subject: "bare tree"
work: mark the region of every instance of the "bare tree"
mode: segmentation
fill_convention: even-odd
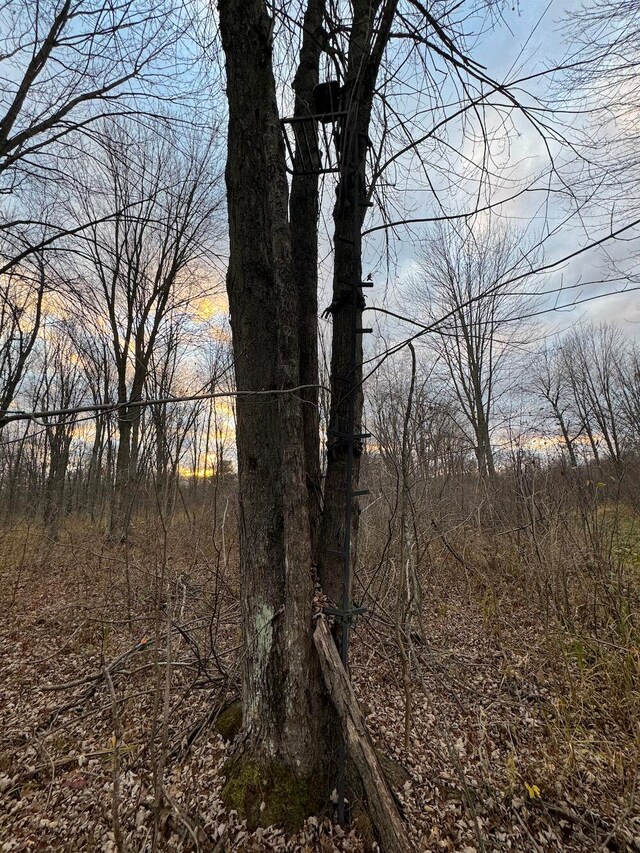
[[[572,423],[575,419],[574,401],[570,393],[570,381],[562,353],[561,344],[552,349],[546,346],[540,352],[536,360],[537,364],[534,377],[534,391],[540,394],[545,399],[551,410],[552,415],[561,433],[569,458],[572,467],[577,467],[578,462],[575,450],[575,442],[583,431],[583,425]]]
[[[640,351],[636,341],[627,346],[621,358],[616,361],[616,380],[620,395],[620,404],[622,408],[622,412],[631,445],[637,450],[640,440]]]
[[[565,16],[565,37],[572,48],[571,62],[560,77],[564,105],[588,115],[580,146],[588,152],[572,182],[575,190],[591,192],[594,186],[598,186],[597,203],[601,211],[603,203],[613,203],[613,214],[618,222],[624,216],[638,216],[637,188],[640,177],[640,160],[638,154],[638,125],[635,114],[640,86],[637,57],[640,46],[640,5],[637,0],[597,0],[569,10]]]
[[[34,5],[24,0],[9,0],[2,8],[2,30],[0,66],[4,84],[0,98],[0,172],[3,192],[19,192],[33,177],[61,178],[73,152],[71,144],[74,136],[96,129],[98,118],[143,110],[142,98],[147,97],[147,111],[156,111],[163,98],[171,98],[179,84],[171,49],[186,30],[188,20],[172,2],[151,3],[146,0],[126,0],[118,6],[99,0],[45,0]],[[170,67],[173,80],[166,75]]]
[[[37,408],[44,410],[61,410],[72,409],[82,403],[85,398],[86,383],[77,354],[73,345],[69,327],[52,325],[47,328],[42,343],[42,378]],[[45,523],[53,536],[57,536],[59,524],[65,510],[65,489],[76,416],[70,414],[44,418],[42,422],[48,425],[45,431],[47,471],[44,487],[44,500],[43,515]]]
[[[446,225],[437,226],[427,238],[419,255],[419,272],[413,276],[410,286],[411,300],[421,319],[436,324],[431,338],[453,387],[464,418],[471,432],[470,438],[481,476],[493,476],[496,470],[492,440],[498,398],[505,392],[505,369],[513,363],[513,354],[525,341],[520,317],[531,298],[515,291],[510,280],[527,269],[528,260],[521,246],[521,236],[491,222],[478,220],[462,230]]]
[[[47,284],[47,274],[43,257],[38,256],[32,270],[26,265],[20,269],[15,269],[3,277],[0,286],[0,432],[4,424],[3,419],[12,403],[25,372],[40,329],[43,303]]]
[[[141,413],[140,402],[157,340],[171,311],[203,290],[207,267],[212,260],[213,216],[219,204],[210,147],[183,153],[163,142],[152,142],[146,134],[129,136],[119,127],[104,147],[104,162],[95,176],[96,183],[80,187],[78,202],[85,220],[93,222],[72,246],[79,278],[85,279],[81,297],[90,305],[94,317],[104,316],[116,375],[118,414],[118,445],[111,529],[116,538],[126,535],[136,479],[139,430]],[[101,208],[109,213],[108,217],[99,216]]]
[[[604,448],[605,453],[617,466],[621,466],[624,448],[621,418],[621,393],[618,384],[620,360],[624,344],[619,330],[608,324],[590,324],[571,332],[563,343],[564,368],[569,379],[575,403],[581,415],[585,431],[589,439],[596,461],[600,461],[600,449]]]
[[[0,269],[2,273],[0,419],[19,385],[38,332],[45,286],[44,250],[58,243],[62,237],[81,232],[87,224],[68,215],[64,205],[79,151],[89,137],[101,138],[105,117],[135,115],[137,121],[151,123],[156,115],[176,115],[175,101],[193,103],[200,86],[189,53],[177,48],[187,38],[194,10],[181,3],[129,0],[116,6],[102,0],[46,0],[33,4],[24,0],[9,0],[0,11],[0,73],[3,83],[0,93],[0,193],[5,200],[0,216]],[[186,71],[190,75],[189,89],[183,85]]]
[[[109,353],[109,341],[96,329],[75,329],[75,342],[87,381],[91,401],[97,406],[102,406],[115,398],[116,381],[114,368]],[[86,479],[87,506],[93,518],[97,508],[102,516],[106,497],[110,495],[113,476],[112,427],[110,416],[96,416],[94,423],[93,437]]]
[[[356,435],[362,420],[362,333],[357,331],[353,369],[352,328],[362,329],[362,225],[380,175],[397,167],[404,154],[422,152],[434,133],[410,140],[395,152],[387,150],[389,122],[376,126],[379,85],[392,91],[395,71],[389,58],[423,69],[435,57],[457,82],[460,74],[473,78],[477,96],[450,115],[443,105],[442,125],[469,113],[505,86],[494,84],[464,53],[464,39],[457,36],[470,8],[433,11],[416,1],[402,8],[395,0],[359,0],[351,6],[330,3],[324,15],[321,4],[303,3],[297,16],[268,9],[263,0],[219,0],[221,38],[226,61],[229,128],[226,176],[229,209],[230,257],[227,279],[231,316],[238,400],[238,466],[241,516],[241,576],[243,627],[243,753],[229,770],[225,797],[244,809],[255,794],[250,780],[274,778],[276,768],[300,790],[307,790],[309,777],[325,769],[342,741],[338,719],[329,711],[311,645],[311,601],[315,581],[311,561],[315,549],[320,583],[330,602],[343,603],[342,575],[346,536],[357,531],[358,506],[345,507],[345,473],[354,469],[357,483],[361,445],[351,448],[345,434],[353,411]],[[317,463],[316,412],[307,416],[290,392],[301,384],[318,384],[315,352],[317,325],[314,264],[317,241],[312,222],[317,209],[317,181],[310,175],[303,185],[294,174],[290,209],[273,66],[273,41],[297,26],[301,31],[301,64],[295,82],[297,120],[310,110],[309,94],[322,66],[338,69],[341,113],[336,143],[343,166],[338,178],[333,219],[335,243],[332,301],[331,396],[324,503],[314,550]],[[489,437],[494,391],[481,387],[479,463],[493,469]],[[378,825],[390,849],[402,849],[402,834],[393,818],[395,807],[378,814]],[[487,280],[492,263],[500,279],[524,267],[515,247],[507,262],[485,261]],[[337,670],[322,671],[339,708],[345,709],[344,694],[336,695]],[[268,802],[263,815],[250,813],[252,823],[278,819],[277,803]],[[288,49],[281,65],[284,100],[291,53]],[[494,323],[506,320],[498,312],[499,298],[492,299]],[[518,108],[518,101],[507,95],[507,113]],[[483,340],[491,341],[490,321],[484,321]],[[320,660],[326,663],[327,644],[319,640]],[[318,135],[306,139],[313,156]],[[387,53],[388,44],[397,39],[398,51]],[[315,405],[314,396],[303,390],[307,402]]]

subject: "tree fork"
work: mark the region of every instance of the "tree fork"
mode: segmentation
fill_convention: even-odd
[[[243,779],[251,790],[251,780],[289,775],[303,786],[325,761],[323,726],[322,680],[312,638],[312,603],[314,590],[301,402],[295,394],[268,395],[240,397],[237,406],[237,440],[240,511],[240,578],[243,639],[242,674],[243,728],[241,757],[236,765],[228,767],[227,800],[252,800],[239,794]],[[272,66],[271,23],[263,0],[219,0],[220,29],[226,60],[229,121],[226,175],[229,220],[230,258],[227,278],[237,387],[245,391],[292,388],[299,384],[298,295],[293,272],[285,161]]]

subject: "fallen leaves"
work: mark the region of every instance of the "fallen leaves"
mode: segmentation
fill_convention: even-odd
[[[155,643],[153,602],[148,604],[145,574],[130,624],[123,614],[115,560],[104,577],[96,573],[87,585],[71,563],[52,572],[45,587],[37,573],[25,584],[16,606],[0,627],[0,652],[3,662],[0,749],[0,851],[116,851],[112,814],[114,734],[110,700],[103,679],[94,677],[104,669],[105,621],[109,621],[108,660],[122,662],[112,670],[118,710],[127,739],[120,744],[120,823],[128,851],[150,851],[154,832],[158,834],[160,850],[184,853],[197,849],[227,853],[254,851],[362,853],[365,845],[356,825],[348,831],[312,815],[294,836],[272,826],[250,832],[234,811],[226,812],[220,797],[228,748],[210,726],[205,726],[190,748],[167,754],[160,797],[157,784],[161,740],[152,736],[153,705],[156,694]],[[416,649],[412,669],[412,713],[409,751],[403,745],[403,701],[392,631],[363,620],[353,635],[352,678],[378,748],[407,772],[394,785],[415,850],[421,853],[592,853],[610,837],[622,851],[640,849],[640,823],[626,793],[637,756],[619,734],[592,726],[566,750],[558,748],[564,699],[560,680],[554,681],[553,661],[539,654],[537,633],[501,627],[499,641],[485,630],[482,610],[446,579],[430,593],[441,605],[426,614],[427,642]],[[206,718],[219,691],[215,674],[176,633],[176,663],[173,674],[168,739],[176,748]],[[184,616],[201,650],[205,646],[211,610],[210,566],[192,580],[201,597],[188,600]],[[217,649],[231,669],[237,638],[237,606],[232,589],[215,605],[231,616],[217,631]],[[46,690],[47,685],[67,686],[61,691]]]

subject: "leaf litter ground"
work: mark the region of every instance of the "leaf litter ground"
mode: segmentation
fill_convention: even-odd
[[[238,612],[233,590],[211,580],[210,573],[169,563],[162,568],[164,596],[157,596],[158,567],[95,550],[79,561],[77,548],[51,545],[46,554],[14,566],[4,554],[2,575],[5,603],[0,634],[2,677],[0,685],[0,851],[143,851],[155,849],[170,851],[361,851],[367,848],[357,825],[348,831],[312,816],[295,837],[272,827],[250,833],[235,812],[226,812],[221,801],[222,769],[229,750],[208,719],[211,708],[235,691]],[[426,641],[413,645],[409,750],[404,750],[404,699],[392,621],[379,612],[362,620],[354,633],[352,678],[378,749],[407,771],[391,776],[416,851],[495,851],[591,853],[595,851],[640,851],[640,809],[635,789],[640,738],[611,713],[594,714],[590,700],[581,699],[575,661],[554,653],[562,645],[548,632],[542,637],[525,600],[510,602],[506,618],[489,617],[466,588],[446,578],[432,584],[425,602]],[[172,621],[170,666],[166,656],[168,613]]]

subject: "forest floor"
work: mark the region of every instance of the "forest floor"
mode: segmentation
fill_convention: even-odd
[[[3,608],[0,630],[0,851],[166,851],[365,850],[357,825],[349,832],[312,818],[296,837],[272,828],[249,833],[233,812],[226,813],[220,797],[227,746],[206,717],[235,682],[234,655],[239,641],[236,596],[192,541],[181,565],[180,550],[163,562],[110,547],[81,531],[69,531],[56,543],[42,544],[40,532],[26,528],[0,538],[0,562]],[[602,702],[598,665],[558,631],[542,630],[525,597],[478,596],[463,577],[431,578],[425,590],[425,642],[414,645],[408,751],[404,747],[405,702],[392,623],[382,615],[362,619],[354,634],[352,677],[376,745],[406,770],[395,782],[415,851],[460,851],[464,853],[564,851],[640,851],[640,793],[636,792],[640,736],[623,703]]]

